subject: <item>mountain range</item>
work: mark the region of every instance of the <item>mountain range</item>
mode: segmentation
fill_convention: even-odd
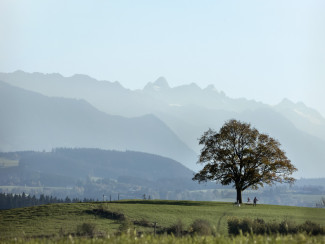
[[[194,161],[196,154],[189,148],[161,121],[153,115],[145,115],[140,117],[130,118],[107,114],[98,110],[85,101],[65,98],[48,97],[40,94],[15,87],[0,81],[0,112],[1,116],[0,125],[0,147],[2,151],[36,150],[40,151],[44,150],[49,151],[56,147],[91,148],[98,148],[120,150],[124,151],[129,150],[152,153],[169,157],[184,163],[186,165],[190,159]]]
[[[197,139],[209,128],[218,130],[226,120],[235,118],[250,123],[262,133],[266,133],[279,140],[291,161],[299,170],[296,176],[305,177],[324,177],[325,167],[325,119],[315,110],[306,106],[302,103],[294,103],[286,99],[277,105],[273,106],[243,98],[233,100],[211,85],[203,89],[194,84],[185,85],[171,88],[165,78],[161,77],[154,82],[149,82],[143,89],[133,90],[125,88],[117,82],[99,81],[85,75],[75,75],[71,77],[64,77],[59,74],[28,73],[21,71],[11,73],[0,73],[1,88],[7,86],[4,82],[11,84],[10,89],[20,88],[19,92],[32,94],[28,101],[32,101],[32,97],[37,97],[42,101],[35,101],[28,106],[33,111],[29,112],[21,112],[26,109],[25,100],[14,106],[2,105],[1,111],[6,110],[7,115],[12,117],[6,119],[7,126],[12,126],[12,131],[18,131],[13,127],[20,125],[17,136],[31,127],[35,130],[25,136],[32,141],[28,144],[35,149],[50,148],[59,144],[47,144],[46,139],[35,148],[35,142],[31,139],[41,135],[37,134],[37,126],[25,125],[13,121],[17,119],[25,121],[24,117],[16,117],[34,112],[33,118],[38,120],[28,122],[32,124],[43,119],[44,115],[53,113],[59,110],[53,109],[55,104],[65,110],[64,116],[60,119],[48,116],[44,122],[52,125],[42,129],[45,134],[50,130],[69,131],[73,128],[74,134],[62,140],[58,136],[58,131],[54,133],[57,142],[70,141],[69,145],[105,148],[122,150],[127,149],[138,150],[170,157],[181,162],[193,170],[197,170],[196,160],[200,150]],[[7,139],[0,142],[0,150],[21,150],[18,145],[6,146],[11,139],[10,131],[3,128],[1,124],[2,133],[7,133]],[[143,140],[146,144],[126,148],[130,127],[135,135],[135,141]],[[102,131],[116,131],[120,124],[124,126],[109,143],[110,133],[102,135]],[[164,128],[165,132],[157,133],[156,125]],[[14,104],[21,94],[9,101]],[[45,100],[51,101],[52,106],[47,106]],[[70,138],[76,138],[79,143],[72,142]],[[1,98],[1,104],[10,104]],[[109,122],[121,120],[129,122]],[[66,118],[72,121],[65,124]],[[20,142],[21,138],[17,137],[15,141]],[[43,110],[37,107],[43,104]],[[83,134],[88,134],[84,138],[80,138]],[[101,117],[100,122],[94,118]],[[77,105],[83,109],[72,107]],[[75,127],[76,120],[80,124]],[[71,129],[65,125],[70,124]],[[156,139],[153,144],[149,142]],[[67,107],[64,103],[71,104]],[[77,111],[81,114],[76,115]]]

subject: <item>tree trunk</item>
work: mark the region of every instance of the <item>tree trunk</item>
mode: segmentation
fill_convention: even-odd
[[[237,193],[237,203],[242,204],[242,193],[241,189],[238,188],[236,189]]]

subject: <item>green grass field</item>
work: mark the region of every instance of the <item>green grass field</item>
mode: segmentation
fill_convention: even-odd
[[[17,166],[19,165],[19,161],[17,160],[12,160],[4,158],[0,158],[0,167],[12,167]]]
[[[223,235],[227,235],[227,219],[234,216],[240,218],[248,217],[253,219],[258,218],[262,218],[267,222],[274,221],[279,222],[285,219],[289,219],[299,224],[309,220],[325,226],[325,209],[269,205],[259,205],[256,207],[245,205],[237,207],[230,203],[182,201],[162,201],[158,200],[140,201],[133,200],[129,201],[84,203],[58,204],[54,204],[0,211],[0,235],[2,239],[38,237],[54,237],[59,235],[64,236],[76,233],[77,227],[83,223],[92,223],[96,225],[96,231],[104,236],[111,235],[116,233],[121,223],[121,221],[97,214],[92,210],[101,209],[116,213],[122,213],[131,221],[139,221],[144,220],[149,223],[157,222],[158,228],[166,227],[170,226],[181,219],[188,228],[195,219],[206,219],[213,225],[217,233]],[[153,227],[134,226],[136,229],[144,233],[153,233]]]

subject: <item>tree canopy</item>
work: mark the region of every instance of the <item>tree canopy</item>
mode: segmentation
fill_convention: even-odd
[[[256,189],[265,184],[271,185],[275,182],[285,183],[292,183],[296,180],[290,175],[297,170],[286,156],[285,152],[280,149],[280,143],[268,135],[260,133],[257,129],[251,127],[249,123],[242,122],[235,120],[228,120],[222,127],[219,132],[210,129],[204,133],[199,140],[199,144],[203,146],[198,163],[204,165],[203,169],[196,174],[192,179],[199,182],[206,181],[215,181],[224,185],[233,184],[237,191],[237,202],[242,203],[242,192],[248,188]]]

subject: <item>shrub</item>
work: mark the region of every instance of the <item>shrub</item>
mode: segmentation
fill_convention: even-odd
[[[185,234],[186,233],[185,228],[185,226],[181,219],[176,222],[176,223],[169,227],[163,229],[157,232],[159,234],[167,233],[168,234],[172,234],[178,237],[179,237]]]
[[[252,228],[253,224],[252,220],[246,218],[244,219],[233,218],[228,220],[228,233],[232,235],[237,235],[241,233],[242,232],[243,234],[252,232]]]
[[[279,225],[278,232],[281,234],[296,234],[298,232],[298,228],[297,227],[294,223],[294,222],[287,220],[283,220]]]
[[[145,219],[140,219],[142,220],[136,220],[135,219],[134,224],[137,225],[145,227],[153,227],[153,223]]]
[[[307,234],[314,235],[324,235],[325,233],[325,228],[320,226],[320,225],[315,223],[311,221],[307,221],[298,227],[300,233],[301,232],[306,232]]]
[[[252,229],[253,223],[251,219],[245,218],[241,221],[241,222],[239,227],[243,234],[250,233],[252,233],[253,230]]]
[[[194,233],[198,235],[211,235],[213,233],[212,228],[210,224],[207,220],[199,219],[197,219],[192,223],[191,228],[192,233]]]
[[[130,220],[126,219],[124,219],[121,224],[119,228],[119,232],[122,233],[127,233],[132,229],[134,228],[133,224]]]
[[[63,228],[61,227],[59,231],[59,236],[61,237],[65,236],[65,232]]]
[[[102,218],[105,218],[114,220],[118,220],[122,221],[126,219],[125,215],[122,213],[118,212],[114,212],[107,210],[106,210],[102,208],[96,208],[98,209],[86,210],[84,211],[88,214],[92,214],[98,216]]]
[[[228,233],[231,235],[239,235],[240,233],[240,227],[239,229],[240,224],[240,220],[237,218],[232,218],[227,220],[229,221],[227,222],[228,226]]]
[[[301,225],[297,225],[293,222],[286,219],[279,223],[272,222],[267,224],[263,219],[256,219],[253,221],[247,218],[243,219],[232,218],[228,220],[228,233],[231,235],[237,235],[241,233],[245,234],[249,233],[262,235],[269,234],[275,234],[277,233],[285,235],[288,234],[295,234],[304,232],[310,235],[325,235],[325,228],[318,224],[308,221]]]
[[[267,233],[267,225],[263,219],[255,219],[251,224],[251,231],[256,234],[260,234],[263,235]]]
[[[274,221],[271,222],[266,225],[267,231],[266,233],[269,234],[274,234],[278,233],[279,225],[279,224]]]
[[[96,225],[93,223],[84,223],[82,224],[77,226],[77,234],[82,236],[86,236],[93,237],[95,234]]]
[[[170,229],[171,233],[172,233],[176,236],[182,236],[184,233],[185,229],[183,221],[179,219],[175,224],[170,227]]]

